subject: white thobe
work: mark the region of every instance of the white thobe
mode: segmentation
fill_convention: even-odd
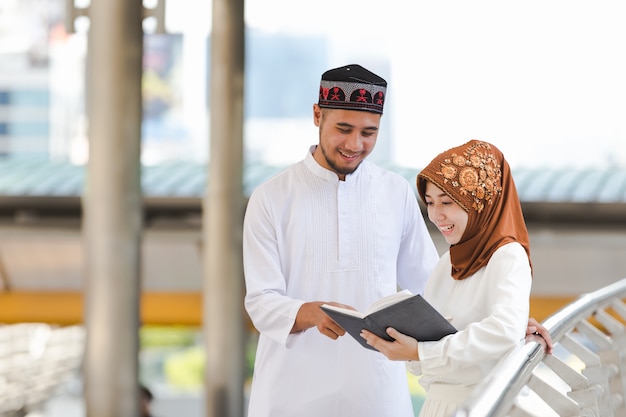
[[[307,301],[341,302],[363,311],[373,302],[402,288],[420,293],[438,257],[409,183],[402,177],[366,161],[342,182],[337,175],[319,165],[310,154],[314,146],[303,161],[288,168],[258,187],[251,195],[245,216],[243,241],[246,288],[245,306],[255,326],[260,333],[250,398],[248,417],[313,417],[348,416],[371,417],[413,417],[404,362],[391,362],[382,354],[364,348],[348,335],[332,340],[313,328],[294,334],[289,334],[300,306]]]
[[[491,257],[488,264],[470,277],[460,280],[454,280],[451,275],[451,264],[449,251],[442,256],[426,285],[424,296],[444,317],[450,317],[452,323],[459,331],[436,342],[418,342],[419,361],[409,362],[409,368],[413,373],[421,374],[420,383],[427,392],[424,408],[428,406],[428,389],[433,384],[442,384],[437,386],[439,392],[448,385],[453,393],[459,391],[454,387],[471,387],[484,379],[502,357],[513,349],[520,348],[524,343],[529,314],[529,301],[532,278],[530,264],[524,248],[516,241],[499,247]],[[448,394],[448,401],[455,407],[462,399]],[[444,415],[449,415],[449,410],[438,404]],[[431,411],[428,416],[441,415]]]

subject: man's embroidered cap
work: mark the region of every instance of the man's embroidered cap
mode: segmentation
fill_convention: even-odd
[[[386,93],[387,84],[386,80],[359,65],[353,64],[326,71],[322,76],[321,80],[318,105],[323,108],[328,108],[350,110],[367,111],[382,114]]]

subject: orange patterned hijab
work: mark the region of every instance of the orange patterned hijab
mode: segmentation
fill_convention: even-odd
[[[440,154],[417,175],[417,188],[421,199],[425,202],[426,181],[430,181],[444,192],[468,213],[468,222],[467,227],[460,241],[450,247],[453,278],[459,280],[469,277],[487,264],[491,256],[499,247],[514,241],[519,242],[525,249],[530,261],[530,250],[529,239],[520,203],[510,168],[502,153],[492,144],[476,140],[471,140],[465,144],[448,150]]]

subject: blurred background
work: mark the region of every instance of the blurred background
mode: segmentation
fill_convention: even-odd
[[[393,1],[382,7],[376,0],[305,2],[297,5],[287,0],[245,0],[246,46],[245,144],[247,160],[283,165],[301,159],[304,149],[316,139],[310,115],[322,71],[356,61],[383,75],[390,82],[383,134],[375,152],[379,159],[416,167],[422,166],[443,148],[476,137],[498,144],[515,167],[602,167],[626,164],[624,115],[626,111],[626,58],[622,52],[626,29],[621,23],[626,13],[626,5],[616,0],[593,4],[582,1],[559,1],[510,4],[494,1],[405,2]],[[65,160],[78,164],[86,163],[85,66],[89,18],[79,16],[74,25],[77,33],[68,34],[64,28],[66,4],[64,0],[0,0],[0,104],[3,108],[0,130],[0,152],[14,156],[26,155]],[[168,2],[165,9],[165,34],[151,34],[150,19],[144,22],[145,37],[143,86],[144,106],[142,161],[148,165],[170,160],[207,161],[208,156],[208,78],[211,19],[211,1],[179,0]],[[88,5],[88,0],[75,0],[76,4]],[[585,152],[592,143],[595,151]]]

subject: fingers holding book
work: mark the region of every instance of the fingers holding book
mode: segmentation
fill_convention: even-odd
[[[366,341],[368,345],[373,347],[380,352],[385,355],[388,359],[398,361],[415,360],[419,360],[417,344],[417,340],[409,336],[402,334],[392,327],[388,327],[386,331],[389,336],[395,340],[391,341],[388,341],[367,330],[363,329],[360,334]]]
[[[322,310],[318,309],[321,314],[321,320],[318,321],[317,326],[319,332],[324,335],[334,340],[341,336],[345,335],[346,332],[343,327],[338,324],[329,316]],[[353,307],[346,305],[334,302],[329,302],[327,303],[322,303],[325,305],[330,305],[350,310],[356,311]]]
[[[303,331],[313,327],[317,327],[318,331],[322,334],[334,340],[345,334],[345,330],[321,309],[320,306],[324,304],[326,305],[331,304],[346,309],[353,309],[352,307],[333,302],[329,303],[319,302],[304,302],[298,310],[295,321],[291,330],[291,333],[295,333]]]

